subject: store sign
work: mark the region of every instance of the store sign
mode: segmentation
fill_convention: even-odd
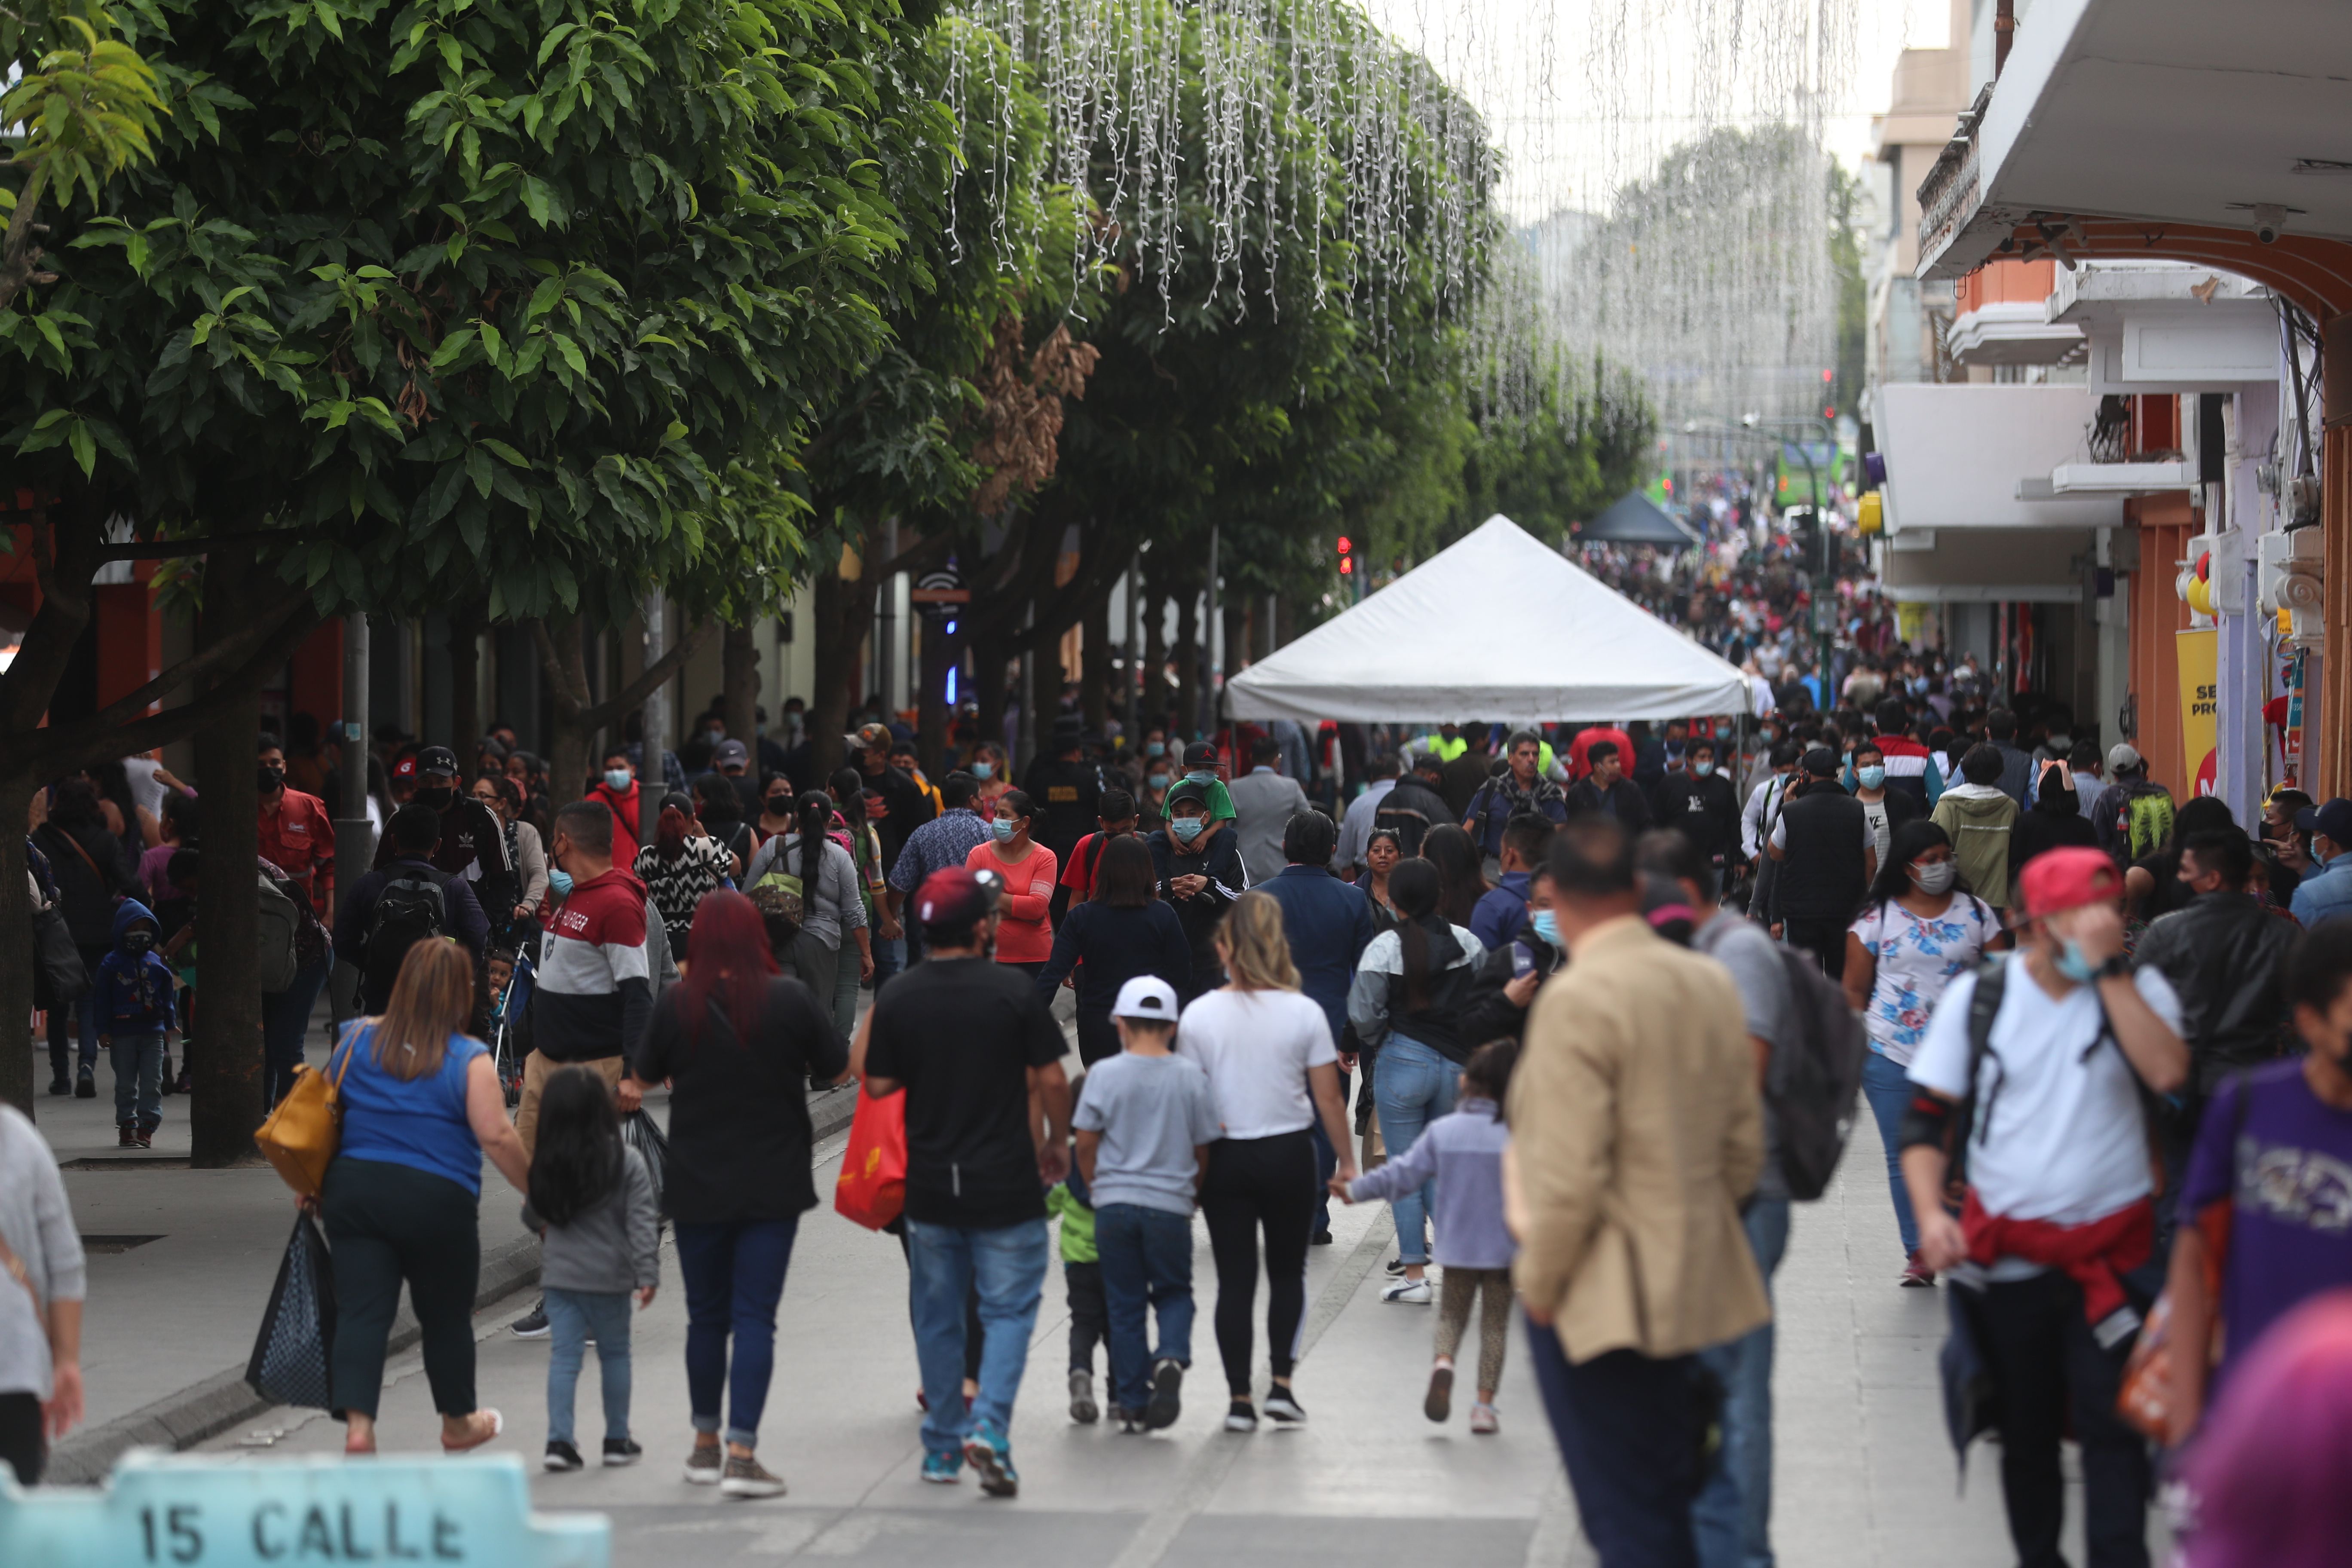
[[[909,591],[909,601],[919,613],[936,617],[950,617],[971,600],[971,591],[959,572],[951,568],[940,568],[926,574],[915,581]]]
[[[244,1459],[134,1452],[123,1458],[104,1490],[23,1489],[0,1479],[0,1563],[85,1568],[275,1568],[343,1563],[445,1565],[448,1568],[610,1568],[610,1522],[596,1514],[539,1515],[531,1511],[523,1464],[517,1457]]]
[[[2218,713],[2217,630],[2208,629],[2176,633],[2185,776],[2190,781],[2189,793],[2198,795],[2214,795],[2217,787],[2217,717]]]

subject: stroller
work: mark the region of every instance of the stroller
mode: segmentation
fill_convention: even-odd
[[[493,999],[489,1022],[494,1068],[503,1089],[506,1104],[513,1108],[520,1100],[524,1060],[530,1048],[523,1031],[527,1009],[535,986],[535,962],[528,951],[517,954],[507,986]]]

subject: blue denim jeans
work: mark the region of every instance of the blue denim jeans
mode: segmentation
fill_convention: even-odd
[[[874,984],[877,990],[882,983],[908,966],[908,943],[906,938],[884,939],[877,935],[870,937],[875,966]],[[856,970],[856,960],[853,942],[844,939],[845,963],[853,974]]]
[[[290,1088],[295,1067],[304,1062],[304,1046],[312,1008],[331,973],[331,962],[299,970],[287,991],[264,994],[261,999],[264,1047],[264,1106],[274,1107]]]
[[[120,1032],[111,1035],[110,1058],[114,1074],[114,1095],[117,1125],[137,1122],[153,1124],[161,1121],[161,1078],[165,1036],[160,1031],[150,1033]]]
[[[1737,1340],[1701,1352],[1700,1359],[1723,1385],[1722,1447],[1691,1512],[1701,1568],[1772,1568],[1774,1560],[1769,1534],[1772,1464],[1771,1373],[1775,1341],[1773,1323],[1768,1321]],[[1760,1197],[1753,1199],[1744,1218],[1745,1231],[1768,1292],[1787,1245],[1790,1223],[1790,1199]]]
[[[1001,1436],[1009,1430],[1010,1414],[1024,1372],[1048,1261],[1048,1226],[1041,1218],[993,1229],[980,1229],[908,1220],[911,1318],[927,1406],[920,1436],[927,1453],[960,1453],[965,1436],[978,1426]],[[968,1292],[977,1287],[982,1338],[977,1396],[968,1412],[962,1395],[965,1359],[965,1305]]]
[[[1316,1208],[1313,1234],[1321,1235],[1329,1232],[1328,1207],[1331,1201],[1327,1185],[1337,1170],[1337,1151],[1331,1143],[1318,1110],[1309,1127],[1316,1159],[1318,1198]],[[1344,1068],[1339,1071],[1339,1101],[1344,1112],[1349,1102],[1350,1076]]]
[[[1460,1068],[1433,1047],[1391,1032],[1380,1049],[1374,1080],[1381,1142],[1392,1159],[1408,1151],[1431,1121],[1452,1112],[1454,1107]],[[1408,1264],[1424,1264],[1429,1260],[1423,1223],[1433,1197],[1433,1181],[1392,1201],[1392,1209],[1402,1260]]]
[[[573,1442],[575,1386],[583,1364],[586,1341],[593,1336],[598,1355],[605,1437],[609,1440],[628,1437],[632,1382],[630,1292],[581,1291],[552,1288],[545,1290],[545,1310],[551,1335],[547,1386],[549,1442]]]
[[[1862,1086],[1885,1147],[1885,1164],[1901,1243],[1906,1258],[1918,1247],[1917,1225],[1900,1168],[1899,1131],[1903,1114],[1912,1094],[1906,1068],[1874,1049],[1866,1057]]]
[[[1149,1401],[1151,1366],[1160,1359],[1171,1359],[1188,1366],[1195,1307],[1192,1289],[1192,1237],[1189,1215],[1129,1204],[1110,1204],[1096,1210],[1096,1237],[1107,1314],[1112,1402],[1129,1411],[1141,1411]],[[1149,1345],[1147,1312],[1156,1317],[1160,1342],[1156,1350]]]
[[[775,1316],[796,1235],[798,1216],[785,1219],[677,1224],[678,1260],[688,1299],[688,1324],[686,1356],[692,1425],[697,1432],[720,1432],[720,1398],[725,1389],[730,1423],[723,1429],[726,1441],[753,1447],[772,1372]]]

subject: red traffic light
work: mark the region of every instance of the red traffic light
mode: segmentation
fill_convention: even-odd
[[[1339,560],[1339,570],[1341,574],[1352,574],[1352,558],[1344,556]]]
[[[1347,536],[1340,536],[1337,541],[1337,551],[1344,556],[1351,551],[1351,542]]]

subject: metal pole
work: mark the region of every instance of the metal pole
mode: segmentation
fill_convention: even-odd
[[[1126,698],[1123,707],[1129,746],[1139,749],[1141,744],[1141,693],[1145,640],[1139,550],[1132,556],[1128,574],[1127,599],[1129,624],[1128,645]]]
[[[375,842],[367,810],[368,794],[370,663],[370,628],[366,615],[357,613],[344,617],[341,754],[341,797],[335,824],[335,880],[339,902],[349,899],[356,882],[373,862]],[[331,974],[330,1002],[331,1016],[340,1021],[352,1013],[358,973],[348,962],[337,962]]]
[[[874,640],[876,654],[876,690],[882,696],[885,723],[894,720],[899,702],[896,679],[900,668],[897,647],[897,577],[895,574],[877,578],[876,589],[879,598]],[[885,560],[895,560],[898,553],[898,520],[894,514],[885,520],[883,526],[883,552]]]
[[[1202,735],[1213,734],[1220,707],[1218,683],[1222,667],[1218,656],[1222,632],[1219,584],[1220,526],[1213,523],[1208,558],[1205,622],[1202,636],[1204,673],[1202,693],[1202,712],[1195,716]]]
[[[668,685],[667,681],[646,695],[643,706],[644,755],[639,773],[644,776],[660,778],[662,752],[667,749],[670,729]],[[642,611],[645,630],[644,658],[647,668],[657,662],[666,653],[666,601],[658,587],[646,595]]]

